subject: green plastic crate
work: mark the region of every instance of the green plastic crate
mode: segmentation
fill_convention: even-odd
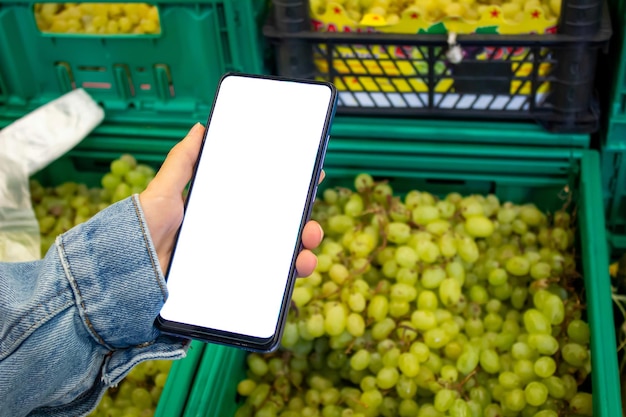
[[[605,214],[607,230],[614,236],[621,236],[626,240],[626,140],[619,148],[603,148],[601,153],[603,185],[604,193]]]
[[[607,118],[603,141],[603,146],[612,147],[617,144],[626,142],[626,31],[624,27],[626,24],[626,3],[622,0],[611,0],[609,5],[613,19],[613,27],[615,31],[612,37],[609,54],[606,60],[611,67],[612,75],[611,84],[603,87],[608,88],[609,101],[607,110]]]
[[[146,2],[158,6],[162,32],[157,35],[125,35],[43,34],[36,26],[33,9],[34,1],[12,0],[0,2],[0,115],[14,119],[74,88],[82,87],[105,108],[107,120],[133,122],[145,124],[164,124],[172,119],[185,120],[204,120],[208,114],[218,82],[223,73],[230,71],[264,73],[264,41],[259,29],[267,10],[267,0],[150,0]],[[94,2],[125,2],[113,0],[98,0]]]
[[[181,417],[186,404],[190,390],[194,383],[197,369],[202,359],[206,344],[196,341],[192,341],[185,358],[174,362],[171,368],[165,385],[155,411],[154,417]]]
[[[556,197],[566,184],[577,191],[579,241],[581,246],[582,260],[581,270],[585,279],[588,321],[591,329],[592,368],[591,383],[594,395],[594,417],[616,417],[621,415],[621,404],[613,317],[608,271],[608,256],[602,208],[602,193],[598,153],[590,150],[569,150],[470,146],[446,147],[430,143],[394,144],[372,141],[358,144],[353,141],[335,138],[331,140],[325,162],[326,178],[322,186],[351,186],[355,175],[364,171],[383,178],[389,178],[394,189],[401,194],[411,189],[421,189],[442,195],[454,190],[465,194],[494,192],[503,200],[518,202],[533,202],[543,209],[554,209],[561,206],[562,200]],[[231,417],[239,405],[235,386],[246,374],[245,351],[221,346],[211,346],[206,349],[185,410],[185,417]]]

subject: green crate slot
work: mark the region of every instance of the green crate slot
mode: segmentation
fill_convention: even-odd
[[[626,3],[621,0],[611,0],[609,5],[613,19],[613,25],[615,32],[612,38],[610,48],[610,60],[606,61],[613,67],[611,70],[613,76],[610,85],[605,86],[609,88],[609,102],[607,110],[608,117],[604,140],[604,146],[611,147],[626,143],[626,31],[624,27],[626,24]]]
[[[602,171],[604,190],[604,195],[605,213],[607,229],[613,234],[626,236],[626,149],[620,150],[605,148],[602,151]]]
[[[0,103],[4,102],[4,108],[0,108],[0,114],[8,114],[13,117],[24,114],[75,88],[83,87],[98,102],[102,104],[109,118],[120,112],[133,121],[143,123],[161,123],[160,114],[184,116],[185,120],[206,119],[218,82],[223,73],[230,71],[264,73],[263,40],[259,29],[267,6],[265,0],[206,0],[190,1],[156,0],[148,2],[158,6],[162,31],[159,35],[106,36],[77,34],[73,35],[44,34],[37,28],[33,12],[33,1],[14,0],[0,4]]]
[[[197,341],[192,341],[188,349],[187,356],[180,360],[174,362],[169,372],[165,387],[162,392],[155,412],[154,417],[172,417],[181,416],[184,408],[199,364],[202,358],[205,348],[205,344]]]
[[[454,190],[464,194],[494,192],[502,199],[517,202],[533,202],[546,211],[559,208],[563,203],[560,193],[566,184],[575,190],[578,212],[579,242],[582,255],[581,269],[584,275],[587,304],[587,319],[590,325],[592,365],[591,384],[594,395],[594,417],[615,417],[621,415],[621,404],[612,306],[610,300],[611,293],[608,276],[608,255],[602,207],[602,193],[598,153],[586,150],[575,151],[527,149],[522,151],[503,147],[494,148],[466,147],[456,151],[430,144],[413,144],[412,150],[398,148],[395,155],[384,155],[374,150],[368,153],[344,150],[354,145],[350,140],[334,139],[327,155],[325,165],[327,176],[320,190],[336,185],[351,186],[355,175],[361,172],[369,172],[376,176],[389,178],[399,194],[415,188],[441,194]],[[246,374],[246,351],[218,346],[206,348],[184,415],[196,417],[232,417],[239,404],[235,386]]]

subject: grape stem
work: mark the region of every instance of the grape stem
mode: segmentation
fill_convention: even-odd
[[[456,383],[455,389],[461,393],[464,385],[479,371],[480,367],[478,366],[477,366],[457,384]]]

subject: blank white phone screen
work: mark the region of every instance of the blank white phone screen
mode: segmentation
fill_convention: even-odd
[[[161,311],[162,319],[261,338],[269,338],[275,333],[283,297],[286,290],[293,256],[306,203],[331,99],[331,91],[328,86],[248,77],[228,76],[222,81],[209,125],[205,142],[167,281],[169,296]]]

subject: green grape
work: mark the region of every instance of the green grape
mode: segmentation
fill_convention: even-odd
[[[417,271],[415,269],[407,268],[399,268],[396,275],[396,282],[408,285],[413,286],[417,283],[418,275]]]
[[[508,391],[504,394],[503,405],[508,409],[513,411],[518,412],[525,408],[526,404],[525,394],[523,390],[519,388],[516,388]]]
[[[563,302],[560,297],[552,294],[546,297],[540,310],[552,325],[558,325],[562,323],[565,317],[565,308]]]
[[[576,379],[573,375],[567,374],[563,374],[561,378],[565,388],[565,394],[564,398],[569,401],[570,401],[578,391],[578,383]]]
[[[420,281],[422,285],[425,289],[433,289],[438,288],[441,283],[446,277],[446,273],[444,269],[440,267],[430,267],[423,270]]]
[[[487,290],[484,286],[480,285],[472,285],[469,292],[469,297],[471,301],[480,305],[486,304],[489,300],[489,295]]]
[[[499,286],[503,285],[508,282],[508,275],[506,270],[502,268],[496,268],[489,273],[488,280],[489,284],[493,286]]]
[[[510,297],[511,305],[515,308],[519,310],[523,308],[527,298],[528,294],[528,288],[520,286],[515,286],[512,291]]]
[[[253,374],[258,376],[262,376],[266,374],[269,370],[267,362],[259,355],[254,353],[247,356],[247,363],[248,367]]]
[[[381,405],[383,401],[383,397],[380,391],[376,389],[371,389],[373,390],[364,391],[361,396],[360,401],[365,407],[370,408],[376,408]]]
[[[426,310],[415,310],[411,317],[411,322],[416,329],[423,331],[434,329],[437,325],[437,319],[434,311]]]
[[[446,345],[450,341],[450,337],[443,329],[439,328],[428,329],[424,334],[424,343],[429,347],[433,349],[439,349]]]
[[[583,345],[589,343],[590,337],[590,333],[588,324],[583,321],[579,319],[573,319],[568,325],[567,330],[567,334],[569,338],[573,343],[577,343]]]
[[[546,262],[538,262],[531,266],[530,273],[531,277],[536,280],[541,280],[549,278],[551,274],[551,269],[550,265]]]
[[[508,273],[515,276],[523,276],[528,274],[530,270],[530,262],[525,258],[521,256],[514,256],[507,260],[505,266]]]
[[[449,409],[448,413],[450,417],[471,417],[471,409],[467,402],[463,399],[457,398]]]
[[[557,411],[553,410],[541,410],[537,412],[533,417],[558,417],[558,415]]]
[[[444,388],[435,394],[435,396],[433,404],[436,410],[443,413],[449,410],[452,406],[457,398],[457,394],[456,391]]]
[[[529,309],[524,312],[523,317],[524,326],[529,333],[536,333],[551,334],[551,328],[550,323],[546,317],[538,310],[534,309]]]
[[[525,399],[527,403],[533,406],[540,406],[544,404],[548,397],[548,388],[542,383],[537,381],[533,381],[528,384],[524,390]]]
[[[332,215],[328,220],[328,230],[332,233],[338,234],[342,234],[348,231],[353,229],[354,225],[354,219],[348,215],[342,214]]]
[[[387,317],[381,321],[374,324],[372,328],[372,336],[374,340],[382,340],[387,338],[394,330],[396,325],[395,321],[391,318]]]
[[[417,341],[412,343],[409,349],[410,353],[414,354],[420,363],[423,363],[427,361],[431,353],[429,347],[422,342]]]
[[[398,409],[398,417],[414,417],[418,414],[419,406],[417,402],[411,398],[404,398],[400,403]]]
[[[580,368],[584,366],[589,358],[589,353],[587,349],[581,345],[577,343],[568,343],[561,347],[561,353],[564,360],[569,364],[575,367]]]
[[[306,330],[312,338],[321,337],[325,332],[325,320],[323,315],[319,313],[315,313],[308,317],[306,321]]]
[[[248,397],[248,403],[252,405],[252,406],[256,408],[260,407],[263,402],[265,402],[266,398],[269,396],[271,388],[269,384],[263,383],[257,386]]]
[[[470,373],[479,363],[479,354],[472,348],[468,348],[461,354],[457,360],[456,365],[457,369],[463,374],[466,375]]]
[[[424,226],[433,221],[439,219],[440,214],[438,209],[434,206],[425,205],[421,205],[412,210],[412,221],[419,225]]]
[[[498,381],[505,389],[510,390],[521,387],[521,377],[516,374],[512,372],[508,371],[503,371],[505,372],[500,373],[498,377]]]
[[[368,306],[367,313],[368,317],[373,319],[375,322],[379,322],[386,318],[388,313],[389,305],[387,297],[380,295],[375,295],[370,301]]]
[[[537,377],[534,372],[534,362],[530,360],[526,359],[522,359],[517,361],[513,365],[513,372],[520,377],[523,386],[524,385]]]
[[[388,224],[386,228],[387,238],[389,241],[397,244],[401,244],[406,243],[409,239],[411,233],[411,229],[409,225],[405,223],[397,222],[393,222]]]
[[[406,352],[399,355],[398,360],[397,366],[402,374],[408,377],[414,377],[418,375],[420,367],[420,363],[418,357],[412,353]]]
[[[494,350],[490,349],[486,349],[481,351],[479,364],[484,371],[491,374],[494,374],[500,371],[500,362],[498,353]]]
[[[108,173],[103,176],[101,180],[101,184],[103,188],[112,192],[121,184],[121,178],[111,173]]]
[[[469,394],[469,399],[479,404],[484,408],[485,407],[492,402],[492,398],[490,393],[488,389],[483,386],[478,386],[470,389]]]
[[[346,327],[346,320],[347,322],[346,311],[342,305],[333,305],[327,312],[324,318],[324,328],[326,333],[331,336],[338,335],[342,333]]]
[[[457,251],[459,256],[464,262],[471,263],[476,262],[479,256],[479,250],[477,245],[475,241],[470,237],[461,237],[457,239]]]
[[[409,302],[415,300],[417,296],[417,291],[414,286],[411,286],[407,284],[398,283],[392,285],[391,288],[390,297],[392,300],[403,301]]]
[[[458,303],[461,297],[461,287],[455,279],[451,278],[446,278],[440,283],[439,290],[439,298],[444,306],[450,306],[454,304]]]
[[[445,414],[439,411],[431,404],[423,404],[420,408],[417,417],[443,417],[446,415]]]
[[[349,313],[346,323],[346,329],[349,334],[356,337],[362,336],[365,332],[365,328],[366,326],[365,322],[363,318],[360,314],[354,313]]]
[[[566,392],[566,388],[563,382],[559,377],[555,376],[552,376],[545,378],[541,381],[547,388],[550,396],[556,399],[563,399]]]
[[[438,299],[436,293],[432,291],[428,290],[424,290],[419,293],[417,300],[417,306],[418,310],[435,311],[438,307]]]
[[[364,193],[371,190],[374,185],[374,181],[371,175],[365,173],[361,173],[356,176],[354,180],[354,186],[357,191],[361,193]]]
[[[415,266],[419,259],[417,252],[413,248],[406,246],[400,246],[396,249],[395,258],[396,263],[401,267],[411,268]]]
[[[537,350],[540,354],[545,355],[551,356],[557,352],[559,348],[559,344],[557,340],[551,335],[545,334],[529,334],[528,342],[531,347]]]
[[[479,238],[484,238],[488,237],[492,235],[494,231],[494,224],[485,216],[478,215],[467,218],[465,222],[465,229],[472,237]]]
[[[488,313],[484,318],[484,326],[487,331],[497,332],[501,330],[504,321],[501,316],[495,313]]]
[[[375,201],[381,204],[387,204],[391,198],[393,193],[392,187],[387,184],[383,183],[379,183],[374,186],[373,192],[373,196]]]

